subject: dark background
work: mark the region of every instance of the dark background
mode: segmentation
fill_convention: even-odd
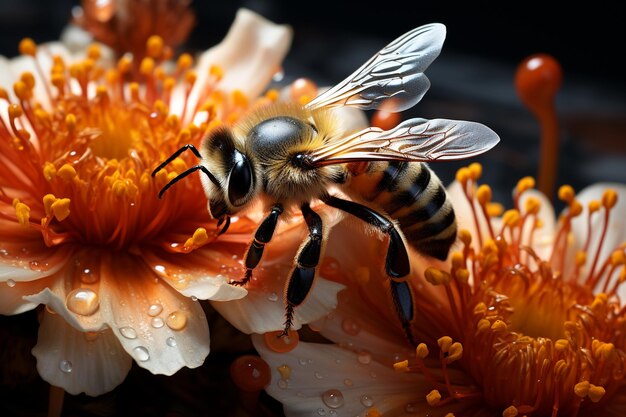
[[[484,179],[494,188],[494,198],[509,206],[511,189],[521,176],[536,175],[540,134],[537,122],[518,100],[513,83],[516,66],[528,55],[541,52],[553,55],[561,63],[564,73],[563,84],[556,101],[561,127],[561,145],[558,184],[569,183],[578,189],[599,181],[626,182],[626,79],[621,65],[626,37],[626,16],[623,5],[604,6],[602,2],[583,3],[585,7],[548,8],[547,2],[450,3],[385,0],[366,7],[365,2],[313,1],[258,1],[192,2],[197,14],[197,23],[185,48],[191,51],[200,51],[218,42],[227,31],[238,7],[246,6],[276,22],[290,24],[294,30],[293,46],[285,62],[285,82],[304,75],[323,85],[337,83],[387,43],[412,28],[435,21],[446,24],[448,31],[442,54],[427,71],[433,85],[421,102],[401,116],[413,117],[466,119],[485,123],[497,132],[503,140],[494,150],[478,158],[484,165]],[[117,390],[96,399],[80,396],[66,399],[66,416],[148,415],[153,416],[262,416],[279,415],[281,406],[263,397],[262,406],[245,411],[235,388],[229,380],[227,364],[234,358],[232,350],[242,352],[250,348],[247,338],[235,332],[207,307],[212,335],[232,335],[212,339],[213,347],[206,364],[198,370],[182,370],[173,377],[153,376],[135,366],[126,381]],[[29,352],[36,339],[37,320],[34,313],[0,319],[0,364],[5,370],[1,376],[0,415],[40,416],[46,413],[47,385],[37,378]],[[19,39],[28,36],[40,42],[57,39],[78,2],[67,0],[0,0],[0,55],[15,56]],[[453,179],[456,169],[467,162],[432,164],[446,184]],[[20,350],[24,363],[17,369],[31,368],[31,374],[18,373],[13,380],[6,364],[17,362],[12,358]]]

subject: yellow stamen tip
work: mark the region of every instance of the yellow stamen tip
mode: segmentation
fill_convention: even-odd
[[[224,75],[224,71],[223,70],[220,66],[216,65],[212,65],[209,70],[209,75],[217,79],[218,81],[222,79]]]
[[[76,171],[72,165],[66,163],[57,171],[57,175],[63,179],[64,181],[68,182],[72,180],[77,176],[77,172]]]
[[[118,179],[113,182],[112,186],[112,190],[114,194],[118,197],[122,197],[126,195],[127,191],[127,187],[125,181],[123,180]]]
[[[478,321],[477,326],[477,332],[480,333],[487,330],[487,329],[491,328],[491,324],[489,320],[485,319],[482,319]]]
[[[529,197],[525,202],[525,212],[529,214],[537,214],[539,211],[541,207],[541,203],[540,202],[537,198],[533,197]]]
[[[87,56],[94,61],[100,59],[101,55],[101,50],[100,45],[94,43],[94,44],[89,45],[87,49]]]
[[[9,109],[9,117],[13,119],[21,117],[23,113],[23,111],[22,107],[18,104],[13,103],[9,106],[8,111]]]
[[[427,357],[429,353],[427,346],[423,343],[420,343],[416,348],[416,353],[417,357],[423,359]]]
[[[51,211],[56,219],[59,221],[62,221],[68,217],[70,213],[70,198],[61,198],[54,201],[51,205]]]
[[[184,77],[184,81],[191,86],[196,82],[197,78],[197,74],[195,71],[191,70],[187,71],[186,70]]]
[[[394,371],[403,373],[409,371],[408,364],[409,364],[408,360],[404,360],[404,361],[394,363],[393,365]]]
[[[506,323],[504,321],[500,320],[496,320],[491,326],[491,329],[495,332],[502,332],[506,331],[508,327]]]
[[[20,79],[21,81],[25,83],[28,88],[28,89],[32,89],[35,85],[35,79],[33,73],[29,71],[26,71],[21,74]]]
[[[451,337],[447,336],[443,336],[437,340],[437,342],[442,352],[447,353],[449,350],[453,342]]]
[[[490,187],[485,184],[481,184],[478,188],[476,192],[476,198],[480,205],[484,207],[489,203],[491,202],[492,195],[492,191]]]
[[[177,67],[179,71],[183,71],[188,69],[189,68],[193,65],[193,58],[190,54],[186,53],[182,53],[179,57],[177,61]]]
[[[140,65],[139,72],[144,76],[148,76],[152,75],[153,72],[155,67],[155,62],[152,58],[148,57],[144,57],[141,62]]]
[[[130,57],[128,56],[123,56],[118,60],[117,65],[117,69],[120,73],[121,74],[125,74],[131,71],[132,67],[132,61]]]
[[[571,217],[575,217],[581,214],[583,210],[583,207],[581,203],[577,200],[572,200],[569,205],[569,213]]]
[[[237,89],[233,91],[232,96],[235,105],[237,106],[246,107],[248,104],[248,99],[246,95],[240,90]]]
[[[57,199],[53,194],[46,194],[43,198],[44,209],[46,213],[46,215],[51,215],[52,213],[51,207],[52,205]]]
[[[37,50],[37,46],[35,42],[30,38],[25,38],[20,41],[18,49],[20,53],[20,54],[25,55],[35,56]]]
[[[517,226],[519,223],[521,219],[520,213],[515,209],[511,209],[506,211],[503,215],[502,220],[505,225],[512,228]]]
[[[270,89],[266,92],[265,97],[267,98],[271,101],[273,102],[278,100],[279,96],[279,94],[278,90],[274,89]]]
[[[207,232],[205,228],[200,227],[195,230],[193,234],[192,239],[191,237],[194,246],[200,246],[206,244],[209,240],[209,238]]]
[[[619,249],[614,251],[611,255],[611,263],[613,266],[617,266],[626,264],[626,253],[621,249]]]
[[[592,384],[590,384],[588,395],[590,400],[595,403],[599,402],[606,392],[604,388],[600,386],[596,386]]]
[[[30,91],[26,85],[23,81],[18,81],[14,83],[13,88],[14,92],[16,96],[19,100],[25,100],[28,98],[28,94]]]
[[[160,36],[156,35],[151,35],[148,39],[146,43],[146,53],[149,57],[157,59],[161,56],[163,52],[164,42]]]
[[[504,211],[504,207],[502,204],[493,202],[488,204],[487,203],[486,210],[487,210],[487,214],[491,217],[496,217],[501,216]]]
[[[472,236],[470,232],[465,229],[461,229],[458,233],[459,240],[466,246],[470,245],[472,240]]]
[[[616,205],[618,197],[618,195],[616,191],[612,189],[608,189],[604,191],[602,198],[602,205],[607,209],[611,209]]]
[[[462,284],[466,284],[469,280],[470,275],[469,270],[468,270],[464,268],[459,268],[455,273],[455,278],[458,282]]]
[[[425,279],[432,285],[444,285],[448,284],[451,280],[451,276],[448,272],[440,270],[434,267],[428,267],[424,273]]]
[[[588,208],[590,213],[593,213],[599,210],[601,206],[602,205],[600,201],[596,200],[593,200],[588,203]]]
[[[30,208],[26,204],[19,202],[15,203],[15,199],[14,201],[14,206],[16,214],[18,221],[21,226],[29,226]]]
[[[470,178],[474,181],[478,180],[481,177],[482,173],[482,165],[479,163],[474,162],[468,166]]]
[[[48,162],[47,162],[45,163],[44,164],[43,171],[44,177],[47,181],[51,181],[53,179],[57,172],[56,168],[52,163]]]
[[[574,385],[574,392],[578,397],[582,398],[586,397],[589,391],[590,385],[591,384],[587,381],[582,381]]]
[[[582,251],[578,251],[575,256],[575,262],[577,267],[581,267],[586,263],[587,259],[587,253],[581,250]]]
[[[460,342],[456,342],[451,345],[449,349],[448,356],[446,357],[446,361],[447,363],[451,363],[458,360],[462,358],[463,354],[463,346]]]
[[[448,413],[443,417],[455,417],[454,413]]]
[[[427,403],[431,406],[434,406],[438,404],[442,398],[440,392],[437,390],[433,390],[426,395],[426,399]]]
[[[483,302],[479,302],[474,308],[473,310],[473,314],[478,316],[480,315],[484,315],[487,311],[487,307],[485,303]]]
[[[0,87],[0,99],[7,101],[9,100],[8,92],[4,88]]]
[[[453,252],[451,256],[451,263],[453,268],[461,268],[465,267],[465,257],[464,257],[462,252]]]
[[[574,200],[575,195],[574,188],[569,185],[564,185],[560,187],[558,191],[558,195],[559,199],[565,202],[569,203]]]
[[[555,349],[560,352],[562,352],[568,349],[569,345],[569,341],[565,339],[558,339],[555,343]]]
[[[515,417],[518,415],[518,411],[516,407],[512,405],[508,407],[502,412],[502,416],[505,417]]]
[[[456,180],[463,185],[465,185],[469,179],[470,177],[470,173],[468,168],[467,167],[463,167],[456,171]]]
[[[517,194],[520,194],[526,191],[535,187],[535,180],[532,176],[528,176],[519,180],[516,186],[516,190]]]

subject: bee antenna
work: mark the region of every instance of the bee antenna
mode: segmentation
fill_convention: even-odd
[[[154,169],[151,175],[153,177],[162,169],[180,155],[184,152],[188,150],[192,151],[197,158],[202,158],[200,153],[194,145],[190,144],[186,144],[176,151],[162,163]]]
[[[160,191],[157,198],[161,199],[163,195],[169,188],[182,179],[186,177],[192,173],[199,170],[205,174],[215,185],[219,187],[220,185],[219,181],[215,178],[205,166],[201,165],[197,165],[188,169],[177,176],[167,183]]]

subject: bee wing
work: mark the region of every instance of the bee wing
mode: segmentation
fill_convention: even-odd
[[[412,107],[419,102],[430,86],[430,81],[423,73],[439,54],[445,38],[446,30],[444,24],[434,23],[419,27],[403,35],[392,42],[376,54],[352,74],[339,84],[319,95],[305,106],[311,109],[323,107],[350,106],[355,106],[365,110],[376,109],[384,101],[389,100],[389,111],[402,111]]]
[[[430,120],[418,118],[413,118],[405,121],[394,128],[386,131],[375,127],[368,128],[338,140],[332,141],[309,154],[311,165],[315,167],[350,162],[392,160],[416,161],[422,162],[452,160],[467,158],[486,152],[498,143],[500,139],[495,132],[486,126],[479,123],[444,119],[436,119]]]

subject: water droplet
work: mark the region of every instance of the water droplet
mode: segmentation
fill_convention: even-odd
[[[323,379],[324,376],[319,372],[316,371],[314,374],[315,378],[318,379]]]
[[[173,337],[168,337],[166,340],[166,344],[170,347],[175,347],[177,346],[177,342],[175,338]]]
[[[280,374],[282,379],[289,379],[289,378],[291,375],[291,369],[288,365],[284,364],[282,365],[281,365],[276,368],[279,373]]]
[[[36,271],[40,269],[39,266],[40,265],[39,261],[35,260],[31,260],[33,261],[30,261],[29,266],[31,270]]]
[[[191,298],[192,301],[198,301],[198,297],[194,295],[192,295]]]
[[[344,382],[343,380],[345,386],[350,387],[353,385],[353,381],[351,379],[347,378],[348,379],[344,379]]]
[[[163,308],[161,304],[156,303],[151,305],[150,304],[148,311],[148,315],[153,317],[158,315],[162,312]]]
[[[354,319],[349,317],[346,317],[342,322],[342,328],[345,333],[352,336],[355,336],[360,332],[361,328],[360,324]]]
[[[85,267],[79,273],[79,277],[81,281],[82,282],[86,284],[93,284],[98,282],[99,280],[99,275],[97,271],[91,268]]]
[[[153,319],[152,317],[151,323],[152,327],[157,328],[161,328],[164,326],[164,322],[162,318],[158,317],[154,317]]]
[[[307,360],[303,358],[299,358],[301,359],[298,359],[298,363],[303,366],[305,366],[307,364]]]
[[[277,383],[278,387],[282,389],[287,389],[288,387],[288,380],[284,379],[279,379]]]
[[[61,360],[59,363],[59,368],[62,372],[66,373],[70,373],[72,370],[72,366],[73,368],[72,362],[68,360]]]
[[[134,355],[137,360],[143,362],[149,360],[150,356],[149,352],[147,348],[143,346],[138,346],[133,349],[133,351]]]
[[[317,414],[321,416],[325,416],[326,415],[326,411],[322,408],[318,408],[317,410]]]
[[[7,286],[12,288],[15,287],[16,283],[13,279],[8,279],[6,282],[6,284]]]
[[[274,302],[278,300],[278,295],[274,292],[272,292],[267,298],[269,301]]]
[[[407,403],[405,407],[405,412],[412,414],[418,412],[418,408],[415,404],[411,403]]]
[[[277,82],[281,82],[283,79],[285,75],[284,71],[281,69],[278,70],[278,71],[274,73],[272,77],[272,81]],[[231,222],[232,224],[232,219]]]
[[[9,254],[9,252],[5,249],[0,249],[0,255],[4,257],[8,256]]]
[[[374,403],[373,397],[369,395],[365,394],[366,395],[362,395],[360,399],[361,404],[366,407],[372,407]]]
[[[344,403],[344,399],[343,395],[340,390],[335,389],[331,389],[326,391],[322,395],[322,400],[328,407],[333,409],[341,407]]]
[[[186,314],[181,311],[175,311],[168,315],[166,321],[167,326],[173,330],[182,330],[186,326],[187,322],[187,318]]]
[[[121,327],[119,330],[122,335],[123,336],[128,339],[135,339],[137,338],[137,334],[135,330],[131,327],[125,326],[126,327]]]
[[[338,414],[337,413],[336,411],[331,409],[330,411],[329,409],[329,414],[330,416],[334,416]]]
[[[157,272],[161,273],[165,273],[166,269],[165,266],[161,265],[155,265],[154,268]]]
[[[365,350],[358,353],[357,358],[358,362],[365,365],[370,364],[372,359],[371,354],[369,351]]]
[[[85,316],[89,316],[95,313],[99,307],[99,297],[93,290],[85,288],[78,288],[69,293],[66,298],[66,305],[69,310],[77,314]]]

